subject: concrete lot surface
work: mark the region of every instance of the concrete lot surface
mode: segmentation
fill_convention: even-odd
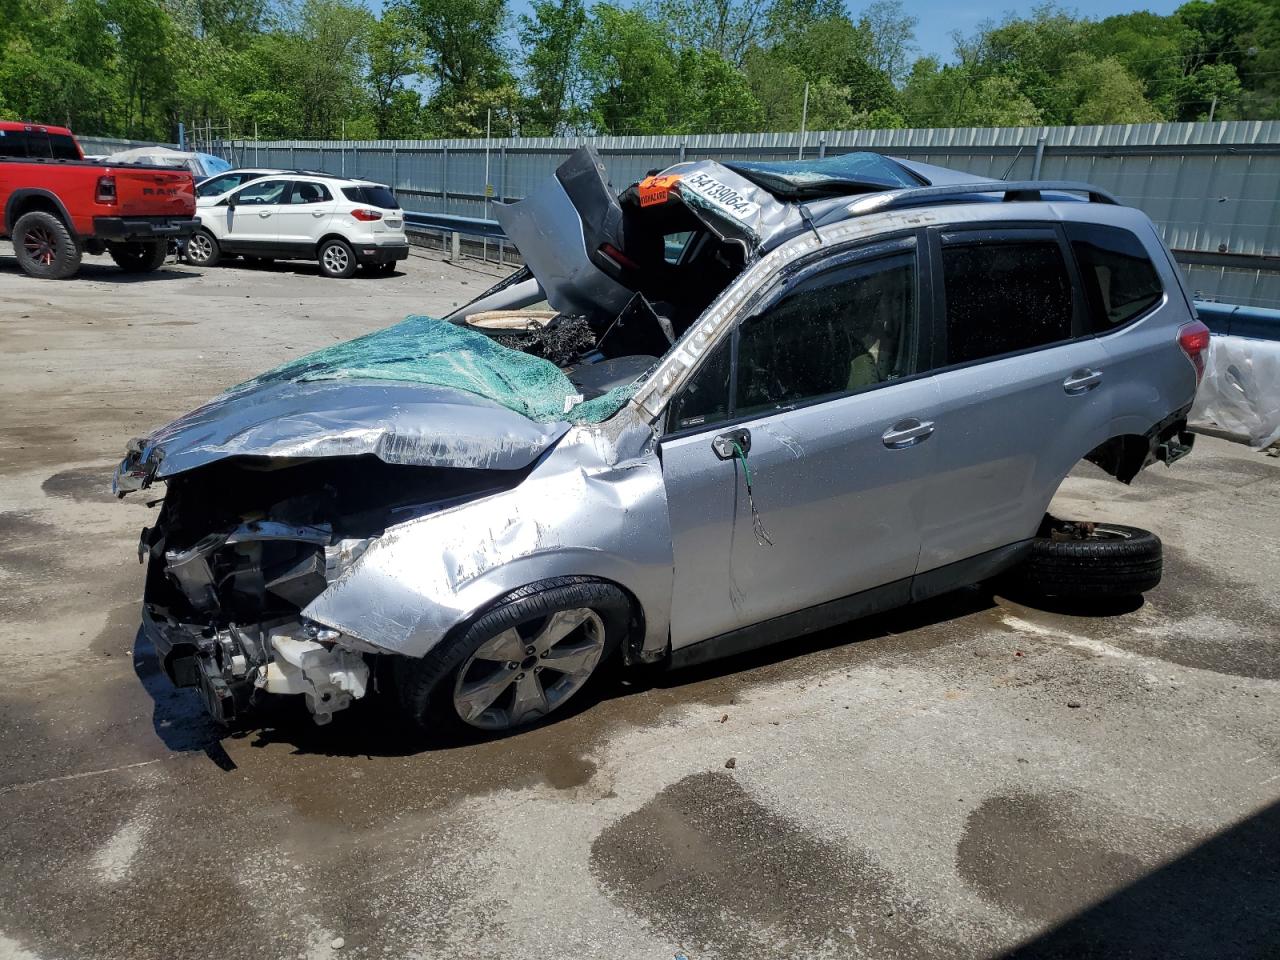
[[[1058,513],[1149,526],[1166,541],[1166,580],[1143,604],[1108,610],[1033,608],[977,588],[701,670],[610,682],[585,695],[562,720],[505,740],[427,748],[406,739],[375,698],[318,730],[294,703],[231,735],[205,720],[195,692],[171,690],[138,632],[137,532],[155,514],[138,498],[113,502],[107,478],[126,443],[237,381],[299,354],[387,324],[411,312],[436,313],[485,289],[494,272],[414,257],[391,279],[323,280],[311,264],[254,269],[169,267],[149,278],[127,278],[96,257],[76,281],[42,282],[24,276],[0,249],[0,638],[6,681],[0,689],[0,958],[595,958],[1026,957],[1280,957],[1280,462],[1207,437],[1184,463],[1148,470],[1129,489],[1082,467],[1059,495]]]

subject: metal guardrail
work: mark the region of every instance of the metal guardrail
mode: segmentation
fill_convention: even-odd
[[[1200,317],[1213,334],[1241,336],[1250,338],[1280,341],[1280,310],[1211,301],[1197,300],[1194,305]],[[435,213],[404,211],[406,226],[453,234],[497,240],[506,240],[500,224],[496,220]]]
[[[1208,326],[1212,334],[1280,341],[1280,310],[1217,302],[1196,300],[1195,306],[1200,319]]]
[[[403,215],[407,227],[445,232],[491,239],[507,239],[498,221],[479,218],[406,210]]]

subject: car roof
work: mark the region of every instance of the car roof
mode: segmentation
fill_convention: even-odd
[[[54,134],[73,136],[71,130],[66,127],[10,121],[0,121],[0,130],[7,131],[37,131]]]

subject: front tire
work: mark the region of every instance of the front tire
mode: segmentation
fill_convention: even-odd
[[[220,247],[216,239],[208,230],[201,228],[191,235],[187,242],[186,253],[188,261],[193,265],[199,267],[211,267],[216,265],[222,257]]]
[[[66,279],[78,273],[83,252],[66,225],[56,215],[43,211],[32,211],[20,217],[15,224],[11,236],[15,254],[21,268],[29,275],[45,279]]]
[[[1066,522],[1049,518],[1032,544],[1029,555],[1013,573],[1015,585],[1040,596],[1079,599],[1129,597],[1145,593],[1158,585],[1162,575],[1162,543],[1156,534],[1139,528],[1117,524]]]
[[[153,272],[163,266],[168,254],[168,243],[164,240],[153,241],[115,242],[108,245],[108,252],[112,259],[124,272],[137,274]]]
[[[567,577],[516,590],[420,660],[399,657],[394,674],[402,708],[420,730],[433,733],[472,731],[504,733],[534,724],[559,708],[588,684],[616,652],[629,626],[631,610],[627,596],[615,585],[584,577]]]
[[[321,270],[328,277],[341,279],[350,277],[356,272],[357,264],[353,249],[342,239],[330,239],[323,243],[318,252],[318,258]]]

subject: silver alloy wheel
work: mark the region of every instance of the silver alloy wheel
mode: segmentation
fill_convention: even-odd
[[[334,243],[326,247],[322,255],[324,267],[331,273],[342,273],[348,269],[349,259],[346,251],[340,244]]]
[[[195,233],[187,240],[188,257],[199,261],[203,263],[211,259],[213,252],[212,242],[208,236],[202,233]]]
[[[482,644],[460,668],[453,692],[453,705],[459,717],[467,723],[486,730],[505,730],[520,726],[550,713],[580,689],[594,671],[604,651],[606,632],[601,618],[589,607],[552,612],[530,636],[523,636],[518,627],[511,627]]]

